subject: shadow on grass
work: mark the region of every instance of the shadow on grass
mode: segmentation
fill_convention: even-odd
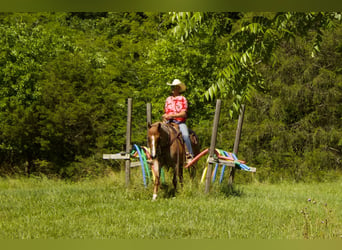
[[[221,185],[219,186],[213,187],[213,191],[214,190],[219,193],[225,197],[241,197],[245,195],[243,189],[238,187],[234,185],[233,186],[225,185]],[[172,184],[164,183],[160,185],[159,196],[165,199],[168,199],[176,197],[178,193],[183,191],[178,190],[182,187],[180,187],[176,190]],[[188,196],[198,195],[199,191],[198,190],[193,193],[190,193],[186,191],[188,193],[184,194],[184,192],[183,195]],[[200,195],[204,195],[203,191],[199,196]]]
[[[162,191],[161,194],[162,197],[167,199],[168,198],[174,198],[176,195],[177,191],[172,184],[163,183],[160,187],[160,191]],[[178,188],[180,188],[179,186]]]
[[[221,194],[222,192],[224,196],[229,197],[240,197],[244,195],[244,191],[240,188],[237,187],[233,185],[232,186],[230,185],[222,185],[220,188]]]

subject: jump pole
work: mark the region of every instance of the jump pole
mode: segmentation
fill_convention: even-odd
[[[131,150],[131,126],[132,118],[131,120],[132,112],[132,98],[128,98],[127,103],[128,101],[127,110],[127,116],[126,135],[126,155],[129,155]],[[125,160],[125,176],[126,186],[128,187],[130,183],[130,158],[129,158]]]
[[[142,168],[144,167],[142,163],[138,161],[131,161],[131,157],[130,153],[132,149],[131,140],[132,128],[131,130],[132,124],[132,98],[128,98],[127,101],[127,114],[126,135],[126,147],[124,151],[119,153],[113,154],[103,154],[103,159],[110,160],[124,160],[125,162],[125,178],[126,186],[129,187],[130,183],[130,168],[135,167],[141,166]],[[147,123],[151,123],[151,105],[149,102],[147,105]],[[150,165],[152,163],[148,161],[147,161]]]
[[[240,141],[242,128],[244,117],[245,110],[245,106],[243,103],[241,106],[238,122],[235,139],[233,151],[233,152],[237,157],[239,145]],[[233,184],[236,169],[233,166],[230,171],[228,183],[228,187],[229,185],[231,187]]]
[[[152,107],[151,103],[147,103],[146,109],[147,125],[147,132],[149,128],[148,126],[151,124],[152,124]],[[147,137],[147,141],[146,145],[148,145],[148,134]]]
[[[209,158],[212,159],[215,153],[215,151],[217,136],[218,125],[220,116],[221,102],[221,101],[219,98],[216,102],[216,106],[214,119],[212,132],[210,148],[209,153]],[[206,176],[205,193],[209,193],[210,190],[211,176],[212,169],[213,163],[209,162],[207,171]]]

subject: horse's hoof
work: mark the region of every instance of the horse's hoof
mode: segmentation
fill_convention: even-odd
[[[155,194],[153,194],[152,201],[156,201],[157,197],[157,195]]]

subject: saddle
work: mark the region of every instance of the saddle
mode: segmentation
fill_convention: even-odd
[[[179,124],[175,123],[171,122],[172,123],[162,123],[165,124],[170,130],[168,130],[169,135],[169,139],[170,137],[171,139],[170,132],[171,129],[176,135],[170,142],[171,145],[176,139],[180,139],[179,140],[183,146],[184,142],[184,141],[178,125]]]
[[[164,123],[167,125],[178,135],[171,141],[170,145],[171,144],[172,144],[175,139],[177,138],[181,141],[182,145],[184,145],[184,141],[178,124],[174,122],[169,122],[171,123]],[[190,140],[193,146],[198,146],[199,142],[198,138],[196,134],[193,130],[189,129],[189,134]],[[185,148],[188,154],[188,150],[186,146]]]

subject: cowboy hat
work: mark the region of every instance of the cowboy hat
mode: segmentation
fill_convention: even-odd
[[[186,88],[185,84],[178,79],[174,79],[172,83],[167,83],[167,85],[172,86],[179,86],[180,88],[180,92],[184,92],[186,89]]]

